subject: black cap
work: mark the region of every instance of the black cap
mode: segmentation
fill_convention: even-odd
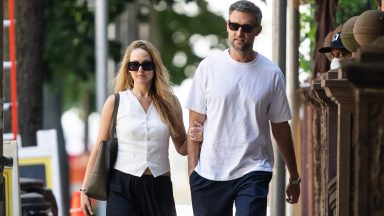
[[[331,52],[332,49],[345,49],[345,50],[347,49],[343,46],[340,35],[341,33],[342,32],[337,32],[332,39],[330,46],[321,48],[319,50],[320,53],[326,53]]]

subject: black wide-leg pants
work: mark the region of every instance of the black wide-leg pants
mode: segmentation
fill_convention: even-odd
[[[140,177],[135,176],[116,170],[112,170],[109,189],[109,196],[107,202],[107,215],[110,216],[176,216],[176,212],[171,179],[170,176],[161,176],[155,177],[151,175],[144,175]]]

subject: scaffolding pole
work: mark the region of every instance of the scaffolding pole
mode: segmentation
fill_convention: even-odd
[[[108,52],[107,33],[108,13],[107,8],[108,10],[108,0],[96,0],[95,3],[95,40],[95,44],[96,50],[95,48],[96,62],[96,106],[97,112],[101,113],[102,107],[107,95],[107,80],[108,58]],[[98,202],[98,209],[100,213],[99,215],[103,216],[106,208],[106,202]]]
[[[1,81],[0,90],[0,139],[1,143],[0,148],[0,158],[3,158],[3,130],[4,126],[3,105],[4,103],[3,98],[3,82],[4,84],[3,77],[3,67],[1,67],[0,70]],[[5,211],[4,198],[3,193],[4,195],[5,188],[3,176],[3,167],[0,167],[0,177],[1,175],[0,182],[0,215],[5,215]],[[3,6],[3,1],[1,1],[0,4],[0,18],[3,22],[4,16],[3,14],[4,10]],[[3,40],[1,40],[0,45],[1,50],[0,54],[0,58],[3,63]],[[1,24],[0,29],[0,34],[3,35],[3,24]]]
[[[96,50],[95,48],[96,62],[96,107],[98,112],[101,112],[102,107],[104,102],[106,98],[107,86],[107,67],[108,53],[107,34],[108,12],[107,13],[108,4],[108,0],[95,0],[95,40],[96,38],[95,44]]]
[[[287,89],[287,94],[292,114],[292,119],[290,122],[294,144],[296,156],[300,155],[300,119],[299,114],[300,104],[297,92],[299,85],[299,47],[300,31],[299,8],[300,4],[299,0],[288,0],[287,15],[287,26],[288,26],[286,34],[287,36],[287,65],[286,69]],[[301,215],[300,208],[300,198],[299,200],[299,204],[293,205],[288,204],[286,210],[286,215]],[[297,166],[300,172],[300,158],[296,157],[297,159]]]
[[[282,69],[283,73],[285,73],[286,63],[286,14],[287,4],[286,0],[274,0],[273,3],[273,30],[272,34],[273,42],[273,49],[272,56],[274,62]],[[284,216],[285,214],[285,164],[276,148],[274,151],[275,160],[274,169],[274,179],[273,190],[274,194],[272,194],[271,213],[270,215],[279,216]]]

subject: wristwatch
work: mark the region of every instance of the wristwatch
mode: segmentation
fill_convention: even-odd
[[[299,185],[301,183],[301,179],[299,176],[297,179],[293,179],[289,178],[289,182],[290,184]]]

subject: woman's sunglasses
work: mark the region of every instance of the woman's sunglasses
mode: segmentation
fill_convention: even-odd
[[[144,71],[149,71],[154,69],[155,67],[154,63],[152,61],[148,61],[141,63],[140,63],[136,61],[132,61],[134,62],[129,62],[128,65],[128,69],[131,71],[138,71],[140,67],[141,66]]]
[[[241,30],[245,33],[249,33],[253,31],[256,27],[256,26],[250,24],[246,24],[240,25],[242,24],[231,22],[229,19],[228,24],[228,26],[230,30],[234,31],[238,31],[238,30],[241,26]]]

